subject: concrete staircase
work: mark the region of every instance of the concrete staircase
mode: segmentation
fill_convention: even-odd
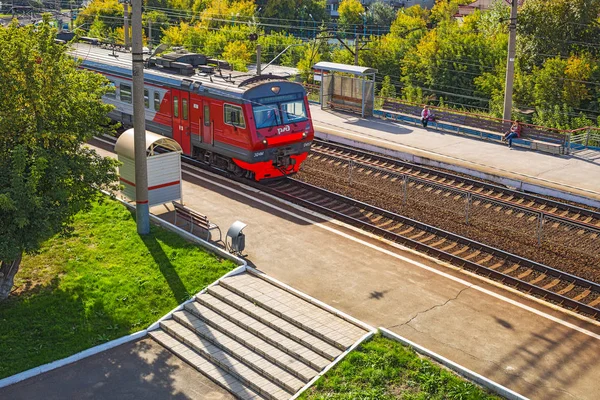
[[[365,327],[360,326],[341,316],[311,303],[304,296],[296,294],[262,274],[249,270],[243,273],[222,279],[204,293],[197,295],[194,301],[186,304],[183,310],[173,313],[172,318],[162,321],[159,329],[150,332],[151,337],[240,399],[288,399],[368,331]]]

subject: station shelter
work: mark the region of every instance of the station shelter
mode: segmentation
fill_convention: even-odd
[[[148,196],[149,206],[163,204],[172,201],[182,201],[181,156],[182,148],[175,140],[146,130],[146,149],[148,180]],[[134,140],[134,129],[128,129],[117,140],[115,148],[119,160],[122,164],[119,168],[119,178],[124,187],[123,193],[130,200],[134,202],[136,198],[135,183],[135,163]]]
[[[375,77],[377,69],[352,65],[328,62],[318,62],[313,67],[315,79],[321,82],[320,91],[320,101],[322,109],[336,108],[340,108],[361,114],[362,117],[369,116],[373,116],[373,112],[375,100]]]

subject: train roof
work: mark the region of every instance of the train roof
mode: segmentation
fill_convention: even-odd
[[[144,78],[146,82],[177,88],[185,88],[195,92],[209,94],[219,97],[236,98],[242,99],[255,98],[259,94],[263,95],[274,94],[259,87],[267,82],[273,84],[286,86],[290,85],[299,86],[304,90],[301,85],[287,81],[284,77],[269,75],[258,76],[248,73],[236,71],[223,70],[212,73],[196,73],[190,76],[177,74],[166,69],[144,67]],[[115,51],[111,48],[85,43],[74,43],[68,52],[73,56],[81,60],[83,67],[103,73],[132,78],[132,55],[128,52]]]

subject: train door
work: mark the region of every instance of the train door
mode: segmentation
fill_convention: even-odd
[[[189,108],[189,92],[173,89],[172,90],[173,130],[173,139],[177,141],[181,146],[184,154],[190,154],[191,144]]]
[[[202,103],[202,123],[200,129],[201,129],[202,141],[207,144],[211,145],[213,144],[212,123],[212,118],[210,108],[210,103],[205,100]]]

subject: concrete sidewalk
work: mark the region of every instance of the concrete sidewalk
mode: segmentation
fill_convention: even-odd
[[[600,151],[587,150],[566,156],[558,156],[517,148],[510,150],[506,145],[419,127],[412,125],[372,118],[363,119],[358,116],[321,109],[319,105],[312,105],[310,110],[312,115],[315,131],[331,135],[344,137],[382,147],[389,148],[427,158],[501,176],[514,177],[536,184],[559,189],[595,199],[600,201]]]

